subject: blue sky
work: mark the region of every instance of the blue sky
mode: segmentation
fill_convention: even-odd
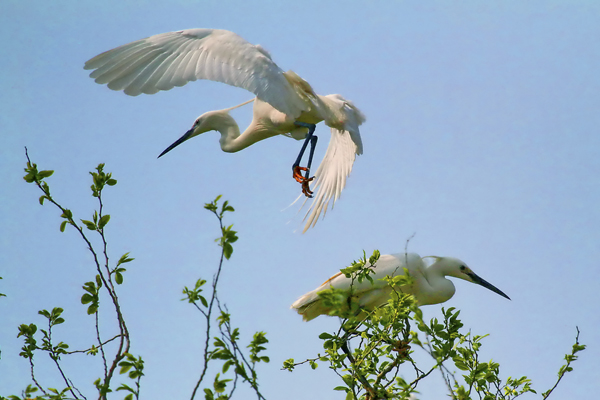
[[[56,198],[86,220],[96,206],[89,194],[89,171],[102,161],[120,183],[105,194],[106,212],[112,215],[107,231],[113,260],[128,250],[137,260],[129,265],[121,298],[133,337],[133,352],[146,360],[145,398],[187,398],[199,373],[202,326],[199,314],[179,300],[181,289],[201,277],[210,279],[218,260],[217,223],[201,206],[221,193],[237,209],[225,222],[233,223],[241,236],[223,274],[220,294],[246,338],[259,329],[268,332],[270,364],[259,368],[265,397],[343,399],[334,374],[325,368],[280,371],[282,360],[310,358],[321,350],[318,333],[335,329],[336,319],[320,318],[305,324],[288,305],[365,252],[399,253],[412,233],[409,250],[420,254],[461,257],[475,272],[511,296],[512,302],[467,282],[455,282],[458,294],[444,305],[459,308],[466,328],[477,334],[491,333],[484,343],[482,358],[500,362],[503,377],[528,375],[540,391],[550,387],[579,326],[583,343],[589,346],[556,392],[555,398],[593,399],[598,393],[599,321],[600,136],[599,5],[592,1],[467,1],[321,2],[139,1],[131,2],[3,1],[0,7],[0,133],[0,170],[4,179],[0,195],[0,291],[8,296],[0,299],[0,395],[18,393],[29,381],[28,364],[18,354],[17,325],[41,321],[36,311],[57,306],[65,308],[64,340],[79,349],[90,344],[80,336],[92,334],[93,322],[79,304],[82,283],[94,278],[89,254],[73,232],[59,233],[59,213],[48,205],[40,207],[36,188],[23,182],[24,145],[40,168],[56,170],[49,182]],[[361,129],[364,147],[339,202],[316,227],[302,236],[295,205],[286,209],[300,191],[289,172],[301,143],[281,137],[261,142],[235,155],[220,152],[217,133],[206,133],[157,160],[156,156],[189,128],[196,117],[207,111],[229,107],[253,98],[249,92],[206,80],[150,96],[129,97],[94,83],[82,68],[85,61],[103,51],[153,34],[194,27],[229,29],[268,49],[282,70],[293,69],[321,94],[339,93],[355,102],[368,119]],[[87,383],[99,376],[83,358],[66,363],[74,376]],[[440,376],[421,388],[423,399],[441,398],[445,390]],[[329,132],[321,125],[317,160],[323,155]],[[424,307],[427,317],[441,316],[440,306]],[[249,109],[235,114],[243,127],[250,119]],[[59,385],[55,376],[47,375],[46,385]]]

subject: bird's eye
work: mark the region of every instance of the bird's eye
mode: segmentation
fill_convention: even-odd
[[[460,269],[461,271],[465,271],[466,270],[466,266],[462,265],[461,264]]]

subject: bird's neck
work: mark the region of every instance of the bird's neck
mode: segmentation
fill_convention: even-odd
[[[427,268],[424,275],[427,281],[427,285],[425,285],[427,292],[427,302],[423,304],[424,303],[419,302],[423,305],[428,304],[436,304],[444,302],[450,299],[455,294],[455,287],[451,280],[446,279],[444,267],[441,263],[437,262]]]
[[[221,133],[220,143],[221,149],[225,152],[231,153],[240,151],[263,139],[273,136],[273,135],[262,129],[253,122],[241,135],[237,122],[228,113],[224,113],[219,115],[214,124],[215,130]]]

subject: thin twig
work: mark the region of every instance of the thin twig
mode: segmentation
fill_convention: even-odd
[[[100,232],[103,244],[103,250],[105,257],[106,264],[104,265],[108,275],[106,279],[100,271],[99,263],[98,266],[98,272],[99,272],[115,308],[119,325],[120,333],[119,338],[120,338],[117,352],[105,379],[105,385],[108,385],[119,362],[125,358],[125,354],[129,353],[130,345],[129,333],[122,314],[116,291],[112,282],[108,263],[107,246],[103,230],[103,228]],[[101,205],[101,192],[98,197]],[[100,397],[106,398],[106,395]],[[110,285],[108,287],[107,280]]]
[[[35,377],[34,373],[34,369],[33,356],[29,358],[30,363],[30,367],[31,375],[33,381],[38,388],[39,389],[47,396],[48,395],[47,393],[38,382]]]
[[[110,297],[116,312],[120,331],[120,341],[117,353],[107,374],[105,372],[104,386],[107,390],[114,372],[118,364],[125,356],[124,354],[128,352],[130,347],[129,334],[122,314],[120,308],[117,295],[111,280],[108,265],[107,246],[103,231],[103,229],[98,231],[103,241],[103,247],[106,263],[105,267],[108,272],[108,278],[104,276],[98,256],[93,246],[81,227],[79,227],[72,217],[67,217],[67,210],[55,201],[47,190],[41,184],[36,178],[35,183],[45,195],[47,200],[49,201],[62,211],[64,217],[78,232],[81,237],[87,245],[88,249],[91,253],[98,273]],[[26,157],[29,165],[32,165],[26,148]],[[99,393],[99,399],[106,399],[106,394]],[[101,195],[101,191],[99,191],[98,196],[100,203],[102,209]]]
[[[75,390],[76,390],[79,395],[85,400],[87,400],[87,398],[81,393],[79,389],[75,387],[70,379],[69,380],[69,387],[71,387]]]
[[[295,367],[306,363],[315,362],[321,358],[319,355],[318,357],[304,360],[304,361],[296,363],[293,364],[293,367]],[[287,369],[282,367],[281,370],[285,370]]]
[[[347,340],[345,340],[341,346],[341,349],[345,352],[348,359],[352,367],[351,371],[361,383],[369,395],[371,399],[375,399],[376,393],[372,386],[370,384],[364,377],[360,372],[355,370],[356,362],[354,358],[350,352],[347,345]]]
[[[552,388],[543,394],[543,399],[546,399],[558,385],[568,370],[572,361],[571,359],[567,358],[567,364],[565,365],[556,382]],[[579,339],[580,331],[578,327],[576,326],[577,333],[575,346],[579,346]],[[570,353],[573,355],[574,353],[575,352]]]
[[[443,363],[449,359],[449,356],[446,358],[440,361],[432,354],[433,350],[430,343],[429,335],[427,335],[427,340],[425,343],[429,349],[427,351],[423,346],[419,346],[436,361],[436,365],[432,369],[432,370],[439,366],[443,377],[445,381],[446,381],[446,377],[443,371],[444,370],[452,377],[456,385],[457,382],[456,379],[452,373],[445,367]],[[456,398],[450,385],[447,381],[446,383],[451,397],[454,400]],[[415,385],[416,388],[416,382]]]
[[[104,344],[105,344],[120,336],[120,334],[109,340],[103,344],[101,340],[100,334],[99,323],[99,314],[98,310],[96,310],[95,315],[95,326],[96,334],[100,349],[101,355],[103,361],[104,373],[105,382],[108,376],[108,372],[107,361],[104,349]],[[99,301],[98,299],[98,303],[99,305]]]
[[[85,353],[86,353],[93,349],[91,348],[84,350],[77,350],[66,352],[66,354]],[[107,340],[99,346],[99,348],[120,337],[122,335],[118,334],[112,338]]]
[[[52,344],[52,322],[50,318],[48,320],[48,336],[49,356],[54,362],[62,377],[67,387],[69,387],[69,390],[75,399],[79,399],[78,398],[70,384],[61,367],[58,361],[59,355],[55,353]]]
[[[398,353],[391,363],[386,366],[377,376],[373,386],[377,387],[380,384],[381,380],[393,369],[397,367],[404,361],[407,359],[411,359],[409,355],[408,350],[406,350],[406,356],[403,351]],[[403,339],[403,343],[407,343],[406,346],[410,343],[409,337],[410,333],[410,326],[408,322],[408,318],[404,319]],[[390,380],[384,387],[388,387],[393,381]]]
[[[224,257],[224,248],[222,248],[219,264],[217,272],[213,278],[212,289],[213,289],[207,313],[203,313],[205,317],[207,325],[206,330],[206,335],[203,358],[203,368],[199,378],[194,388],[191,396],[191,400],[195,398],[198,389],[204,378],[208,368],[209,347],[211,324],[211,318],[213,307],[217,292],[216,288],[222,268]],[[217,216],[222,233],[223,231],[223,227],[222,218],[216,211],[211,211]]]

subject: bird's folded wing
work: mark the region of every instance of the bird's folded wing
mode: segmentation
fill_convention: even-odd
[[[403,274],[403,270],[397,271],[397,268],[400,263],[397,259],[389,255],[383,255],[377,263],[375,273],[370,275],[373,281],[365,279],[360,282],[347,278],[341,271],[334,275],[317,288],[303,295],[292,304],[291,308],[299,309],[304,307],[319,300],[318,292],[331,288],[347,291],[351,289],[354,295],[360,295],[366,292],[380,289],[386,287],[387,283],[382,279],[388,275]]]
[[[206,79],[221,82],[248,90],[283,113],[295,117],[306,109],[306,104],[295,91],[284,75],[283,71],[273,62],[269,53],[260,46],[251,44],[233,32],[213,29],[191,29],[160,34],[136,41],[105,52],[87,61],[83,68],[96,70],[89,75],[99,84],[107,84],[111,90],[122,90],[129,95],[136,96],[142,93],[153,94],[161,90],[169,90],[176,86],[182,86],[191,81]]]

